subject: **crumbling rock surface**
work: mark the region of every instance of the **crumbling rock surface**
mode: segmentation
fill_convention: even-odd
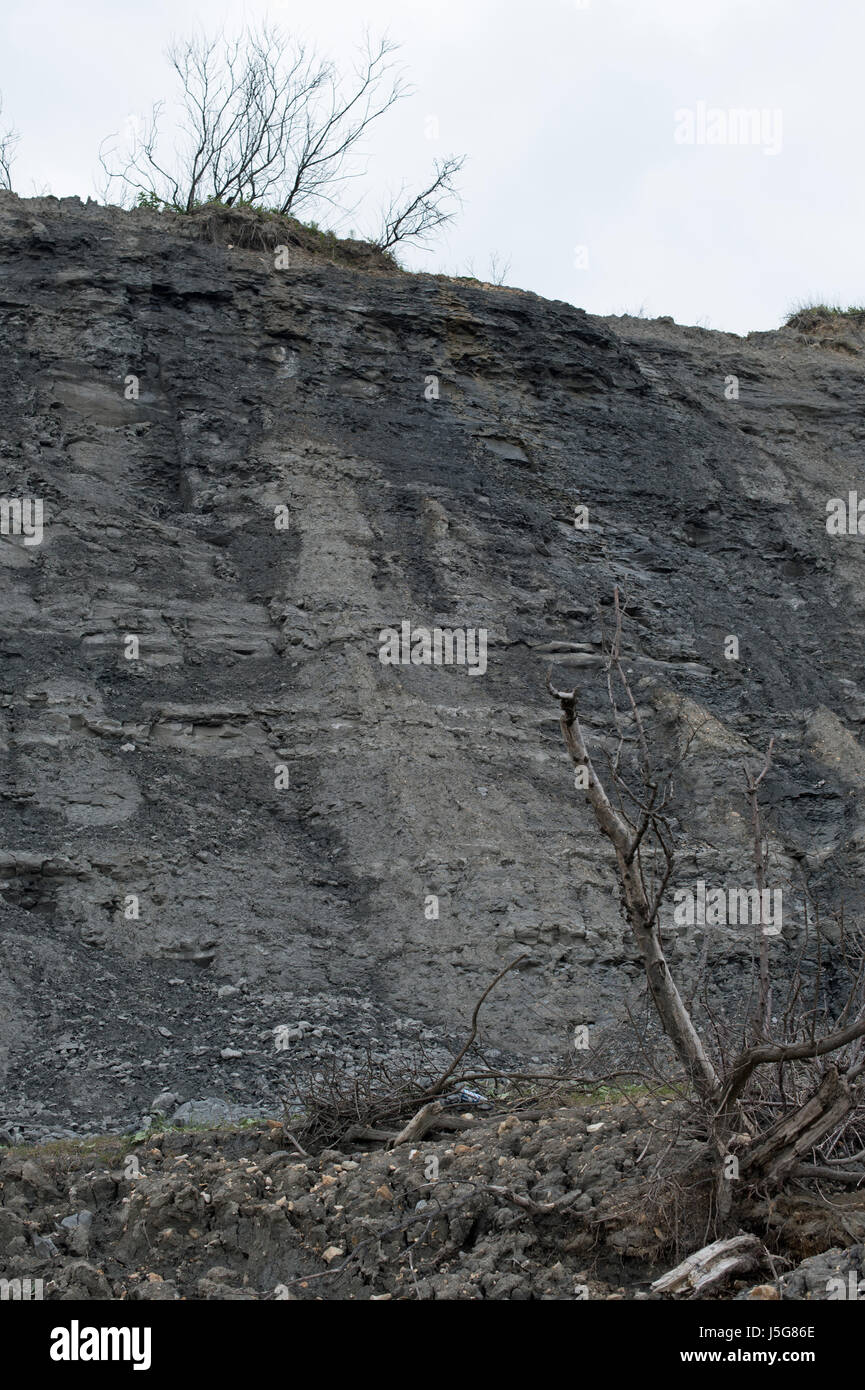
[[[469,1132],[371,1152],[326,1150],[315,1157],[302,1157],[277,1123],[245,1129],[155,1133],[137,1145],[95,1144],[91,1150],[67,1143],[11,1152],[0,1161],[0,1236],[4,1277],[42,1279],[44,1298],[257,1298],[576,1299],[646,1293],[650,1258],[662,1245],[634,1194],[669,1140],[652,1122],[654,1109],[644,1100],[626,1106],[555,1110],[534,1120],[513,1113],[479,1118]]]
[[[865,685],[858,660],[865,617],[861,537],[826,535],[826,501],[857,486],[865,424],[861,336],[820,338],[800,327],[748,338],[633,319],[602,320],[519,291],[399,271],[381,258],[298,243],[281,269],[271,248],[206,237],[159,215],[0,193],[0,494],[45,499],[42,544],[0,536],[0,745],[5,763],[0,812],[0,1126],[23,1138],[136,1125],[166,1087],[184,1103],[212,1097],[278,1114],[284,1062],[274,1030],[304,1023],[291,1060],[398,1058],[414,1043],[445,1058],[483,988],[509,958],[528,955],[486,1004],[483,1041],[527,1062],[566,1050],[575,1024],[610,1027],[643,988],[619,909],[611,858],[575,788],[543,677],[577,681],[591,744],[598,749],[607,729],[598,611],[618,580],[628,591],[627,663],[647,720],[670,751],[700,727],[678,781],[673,826],[683,845],[675,886],[753,881],[740,763],[776,740],[776,764],[767,783],[773,876],[786,882],[801,867],[827,902],[862,898]],[[379,632],[405,623],[486,629],[489,667],[382,665]],[[713,1004],[735,1005],[750,967],[750,930],[721,928],[705,947]],[[703,952],[704,934],[664,923],[672,967],[689,980]],[[800,940],[793,903],[775,949],[782,970]],[[723,655],[729,634],[739,638],[739,660]],[[580,504],[589,507],[588,530],[573,525]]]
[[[41,1297],[48,1299],[303,1299],[583,1300],[658,1299],[651,1282],[698,1247],[706,1229],[702,1217],[692,1227],[671,1167],[694,1169],[700,1145],[683,1132],[675,1102],[636,1096],[627,1102],[493,1113],[462,1112],[463,1130],[392,1147],[327,1149],[313,1156],[299,1153],[295,1137],[275,1121],[230,1128],[154,1131],[136,1142],[105,1138],[12,1149],[0,1158],[0,1278],[41,1281]],[[780,1282],[754,1294],[753,1278],[732,1277],[712,1297],[851,1298],[862,1278],[862,1244],[853,1243],[865,1232],[865,1197],[834,1192],[806,1217],[793,1200],[782,1214],[774,1203],[763,1204],[748,1222],[757,1237],[757,1258]],[[810,1239],[834,1246],[824,1255],[793,1268]],[[846,1296],[829,1279],[844,1278]]]

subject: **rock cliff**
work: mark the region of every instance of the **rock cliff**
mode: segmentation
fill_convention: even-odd
[[[648,724],[670,751],[694,738],[676,783],[677,886],[752,884],[742,759],[758,766],[773,735],[777,754],[765,788],[773,881],[785,883],[785,929],[773,946],[782,970],[801,942],[800,881],[827,905],[861,899],[865,789],[862,537],[827,533],[826,503],[859,487],[865,422],[865,337],[857,324],[801,325],[745,338],[657,321],[597,318],[518,290],[402,271],[367,247],[265,225],[256,241],[241,218],[190,220],[0,193],[0,497],[43,501],[42,540],[16,534],[10,505],[0,546],[0,733],[4,770],[0,811],[0,1121],[27,1137],[135,1121],[165,1087],[183,1100],[215,1095],[246,1109],[277,1105],[285,1062],[447,1052],[488,980],[514,955],[528,956],[485,1007],[484,1043],[525,1059],[565,1052],[576,1023],[606,1027],[640,996],[640,978],[621,918],[610,854],[575,787],[544,676],[578,683],[590,738],[610,747],[599,616],[618,582],[628,594],[627,663]],[[750,966],[750,930],[680,928],[667,913],[671,963],[692,978],[703,953],[720,1004],[739,997]],[[382,663],[382,632],[406,625],[485,633],[487,666]]]

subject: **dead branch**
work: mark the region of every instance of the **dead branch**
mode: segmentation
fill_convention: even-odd
[[[848,1043],[865,1036],[865,1009],[861,1016],[853,1023],[820,1039],[792,1044],[765,1044],[747,1050],[736,1060],[721,1097],[721,1107],[727,1109],[742,1093],[753,1071],[759,1066],[766,1063],[797,1060],[811,1060],[838,1050]]]
[[[614,808],[596,773],[588,752],[576,709],[577,692],[554,690],[551,670],[547,678],[548,691],[561,706],[560,725],[565,746],[575,766],[585,769],[587,778],[586,795],[599,828],[614,846],[627,919],[643,963],[649,988],[663,1026],[688,1074],[701,1094],[712,1095],[719,1091],[721,1082],[671,976],[660,940],[657,918],[662,897],[673,868],[672,847],[663,835],[658,836],[665,859],[665,868],[660,886],[650,899],[639,873],[635,873],[633,861],[639,847],[636,836],[622,816]],[[620,677],[628,684],[623,670]]]
[[[764,1251],[762,1244],[756,1236],[744,1234],[730,1238],[716,1241],[691,1255],[672,1270],[654,1281],[651,1286],[653,1291],[659,1293],[689,1293],[692,1297],[720,1284],[734,1273],[750,1271],[758,1264]]]
[[[817,1146],[835,1125],[846,1118],[854,1104],[854,1097],[848,1084],[839,1074],[837,1068],[829,1066],[818,1088],[805,1103],[780,1119],[750,1149],[743,1159],[740,1170],[742,1174],[759,1175],[761,1180],[776,1182],[789,1175],[789,1171],[801,1156]]]
[[[539,1203],[528,1197],[504,1186],[492,1185],[478,1185],[478,1190],[488,1192],[505,1200],[527,1211],[533,1215],[547,1215],[565,1209],[574,1203],[581,1195],[580,1191],[571,1192],[560,1198],[548,1203]]]
[[[392,198],[382,217],[382,226],[375,243],[381,250],[387,250],[400,243],[423,242],[442,226],[455,218],[457,205],[456,178],[465,163],[465,157],[450,156],[444,160],[435,162],[435,176],[428,186],[401,205],[396,198]]]
[[[460,1062],[469,1050],[477,1035],[477,1023],[480,1010],[486,999],[503,977],[529,957],[524,953],[501,970],[488,986],[480,997],[476,1004],[472,1015],[470,1035],[463,1047],[452,1062],[449,1067],[427,1094],[434,1096],[440,1092],[455,1072]]]
[[[21,138],[19,133],[14,126],[9,126],[4,132],[0,133],[0,189],[12,190],[11,168],[14,161],[14,151]],[[2,115],[3,105],[2,96],[0,96],[0,115]]]
[[[795,1164],[789,1170],[789,1176],[813,1180],[815,1179],[838,1183],[842,1185],[857,1186],[865,1181],[865,1169],[858,1171],[849,1171],[822,1165],[808,1164]]]
[[[297,1152],[299,1154],[304,1157],[310,1157],[306,1150],[304,1150],[295,1137],[292,1132],[283,1126],[283,1132],[292,1144]]]
[[[441,1102],[431,1102],[420,1109],[405,1126],[388,1144],[388,1148],[395,1148],[399,1145],[421,1139],[429,1130],[436,1127],[437,1119],[441,1114],[443,1107]]]

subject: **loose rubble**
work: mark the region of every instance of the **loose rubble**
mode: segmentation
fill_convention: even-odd
[[[558,1108],[539,1114],[465,1112],[466,1130],[394,1148],[304,1155],[278,1121],[242,1128],[156,1131],[137,1142],[116,1139],[8,1150],[0,1160],[0,1274],[6,1278],[41,1278],[47,1299],[466,1299],[561,1300],[654,1298],[651,1281],[676,1263],[675,1220],[652,1174],[669,1144],[673,1106],[642,1097],[625,1104]],[[862,1267],[862,1246],[834,1250],[781,1279],[782,1297],[817,1297],[825,1279]],[[796,1256],[777,1253],[795,1235],[800,1214],[792,1208],[773,1241],[775,1268],[792,1267]],[[851,1201],[848,1193],[844,1220],[865,1235],[865,1195]],[[754,1279],[717,1292],[718,1297],[748,1296]],[[697,1148],[682,1140],[679,1156],[693,1159]]]

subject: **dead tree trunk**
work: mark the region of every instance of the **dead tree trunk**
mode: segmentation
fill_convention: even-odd
[[[848,1116],[858,1098],[856,1092],[834,1066],[829,1066],[819,1087],[802,1106],[782,1117],[750,1150],[740,1169],[743,1176],[759,1178],[761,1182],[777,1185],[797,1166],[801,1157],[815,1147],[839,1124]]]
[[[640,845],[652,819],[651,809],[644,810],[643,819],[633,830],[613,806],[597,776],[588,753],[576,709],[576,691],[567,692],[555,691],[548,680],[548,688],[561,705],[560,724],[565,745],[575,766],[586,770],[585,791],[601,831],[610,839],[615,849],[626,914],[643,964],[649,989],[665,1031],[698,1092],[707,1098],[720,1093],[721,1081],[704,1047],[667,965],[659,934],[658,911],[672,864],[672,857],[668,850],[667,873],[651,898],[635,862]]]
[[[577,691],[556,691],[548,674],[547,689],[559,703],[562,736],[599,829],[613,843],[624,909],[659,1019],[702,1104],[710,1142],[715,1154],[715,1227],[723,1230],[732,1216],[735,1190],[727,1169],[732,1137],[743,1129],[742,1100],[757,1067],[809,1062],[853,1045],[853,1050],[815,1079],[809,1096],[756,1138],[739,1163],[739,1173],[752,1184],[776,1186],[803,1169],[802,1157],[825,1141],[861,1105],[865,1086],[865,1004],[853,1005],[863,981],[864,963],[838,1022],[853,1014],[853,1020],[819,1038],[777,1044],[770,1040],[772,994],[768,943],[763,926],[764,859],[758,790],[771,765],[772,741],[759,777],[744,769],[752,814],[753,849],[760,907],[759,1012],[751,1030],[751,1043],[719,1074],[668,969],[660,936],[659,911],[674,865],[672,832],[663,812],[671,783],[661,793],[651,769],[648,747],[639,711],[620,657],[622,612],[617,588],[614,594],[616,630],[608,650],[607,685],[620,742],[610,767],[621,810],[615,807],[595,771],[576,710]],[[626,782],[618,764],[625,737],[613,693],[613,674],[622,682],[636,736],[635,746],[641,783],[636,793]],[[643,854],[650,847],[661,873],[644,872]],[[855,1181],[856,1171],[838,1172],[839,1181]]]

